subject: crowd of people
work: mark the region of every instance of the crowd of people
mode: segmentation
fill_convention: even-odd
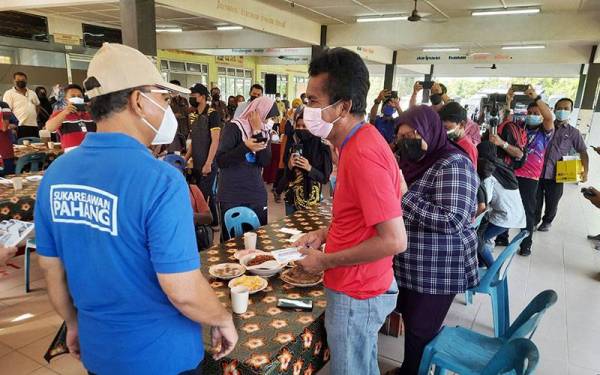
[[[224,308],[200,270],[198,251],[211,246],[218,231],[224,241],[233,236],[223,223],[226,210],[242,206],[253,210],[261,225],[268,224],[268,192],[261,171],[272,162],[271,142],[281,143],[278,175],[272,187],[276,203],[284,199],[286,215],[320,206],[328,182],[333,188],[333,216],[329,227],[308,233],[294,243],[306,257],[297,262],[307,273],[323,273],[327,304],[325,320],[333,374],[378,374],[377,335],[387,316],[394,311],[402,315],[405,338],[403,365],[392,374],[417,374],[424,347],[438,334],[455,296],[479,284],[478,268],[494,264],[494,241],[506,244],[509,229],[529,231],[518,254],[530,256],[534,231],[550,231],[564,187],[555,181],[557,162],[574,151],[582,157],[582,182],[588,178],[588,157],[581,133],[568,122],[574,104],[568,97],[558,101],[552,110],[531,85],[525,93],[529,99],[526,115],[513,110],[514,93],[509,91],[497,118],[476,123],[441,83],[432,83],[429,105],[416,103],[424,84],[416,82],[408,108],[403,110],[394,91],[382,90],[368,111],[369,72],[360,56],[343,48],[328,49],[310,61],[307,93],[289,102],[286,95],[266,96],[261,85],[253,84],[247,102],[242,95],[221,100],[219,88],[196,84],[188,90],[177,81],[165,82],[152,63],[136,50],[117,44],[105,44],[92,59],[83,87],[70,83],[48,97],[46,88],[28,89],[26,73],[14,73],[14,86],[4,94],[0,149],[6,174],[10,172],[13,144],[18,138],[39,136],[40,128],[57,134],[66,153],[51,164],[40,184],[35,210],[37,248],[47,281],[50,300],[68,327],[67,343],[71,353],[81,358],[89,373],[198,373],[204,354],[200,323],[211,327],[213,358],[228,356],[238,342],[231,313]],[[60,208],[74,205],[101,206],[105,216],[96,218]],[[600,207],[600,192],[591,189],[586,197]],[[0,261],[14,255],[15,248],[0,248]],[[106,67],[120,65],[118,74]]]

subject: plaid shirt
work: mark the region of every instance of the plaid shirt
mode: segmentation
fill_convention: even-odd
[[[418,180],[413,183],[403,198],[402,203],[408,240],[408,247],[406,251],[396,256],[394,261],[396,278],[399,286],[426,294],[446,295],[464,292],[478,283],[477,244],[476,234],[471,227],[476,208],[479,180],[468,158],[458,153],[437,162]]]

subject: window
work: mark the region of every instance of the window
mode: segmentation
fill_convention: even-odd
[[[100,48],[104,42],[115,43],[122,43],[122,37],[121,30],[116,29],[82,23],[83,37],[83,42],[86,47]]]
[[[0,35],[24,39],[47,42],[49,41],[49,36],[47,18],[42,16],[12,11],[1,11],[0,16],[3,22],[0,22]]]
[[[295,91],[295,97],[298,98],[304,93],[306,92],[306,90],[309,78],[305,77],[296,76],[294,77]]]
[[[167,75],[169,80],[177,80],[181,82],[182,86],[187,87],[191,87],[197,83],[200,83],[206,86],[208,83],[208,65],[206,64],[186,62],[167,60],[160,60],[160,66],[161,72]]]
[[[242,95],[247,98],[251,87],[253,74],[252,70],[224,67],[220,66],[218,69],[218,86],[221,91],[221,97],[226,99],[230,96]]]
[[[277,81],[276,92],[279,93],[283,96],[283,95],[288,93],[288,75],[279,74],[275,74],[277,75]],[[261,75],[261,86],[262,84],[264,88],[265,86],[265,74],[274,74],[276,73],[262,72]]]

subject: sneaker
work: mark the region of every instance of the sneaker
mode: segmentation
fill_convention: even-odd
[[[531,254],[531,249],[529,248],[523,248],[518,251],[518,253],[519,255],[524,256],[530,256]]]
[[[587,239],[595,241],[600,241],[600,234],[593,236],[588,234]]]
[[[552,225],[551,223],[542,223],[537,229],[537,231],[542,232],[548,232],[550,229]]]

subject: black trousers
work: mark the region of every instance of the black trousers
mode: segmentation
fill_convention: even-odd
[[[563,194],[564,184],[555,182],[554,180],[546,179],[540,179],[537,191],[537,201],[535,215],[535,222],[536,224],[542,221],[549,224],[553,221],[557,213],[558,205]],[[542,218],[542,210],[545,204],[544,216]]]
[[[404,288],[399,288],[399,293],[397,311],[401,313],[405,329],[404,360],[398,374],[403,375],[417,375],[422,355],[425,347],[438,333],[448,312],[455,295],[434,295],[421,293]]]
[[[521,249],[530,249],[532,244],[533,230],[536,224],[536,211],[537,203],[538,181],[529,178],[517,177],[521,197],[526,217],[526,229],[530,234],[524,239],[520,246]]]
[[[17,137],[18,139],[26,137],[39,137],[39,130],[37,126],[18,126],[17,129]]]
[[[201,191],[208,203],[213,219],[211,226],[215,226],[219,225],[219,217],[217,209],[216,196],[214,193],[213,188],[215,181],[217,177],[217,168],[215,164],[211,169],[211,173],[207,176],[203,176],[200,170],[193,169],[193,174],[196,184]]]
[[[227,230],[225,223],[224,216],[227,210],[232,208],[241,206],[249,208],[254,211],[258,218],[261,226],[268,224],[268,204],[266,200],[264,202],[248,204],[244,203],[219,202],[220,215],[221,225],[222,240],[226,241],[233,237]],[[248,226],[249,228],[243,227],[244,231],[249,231],[253,229]]]

